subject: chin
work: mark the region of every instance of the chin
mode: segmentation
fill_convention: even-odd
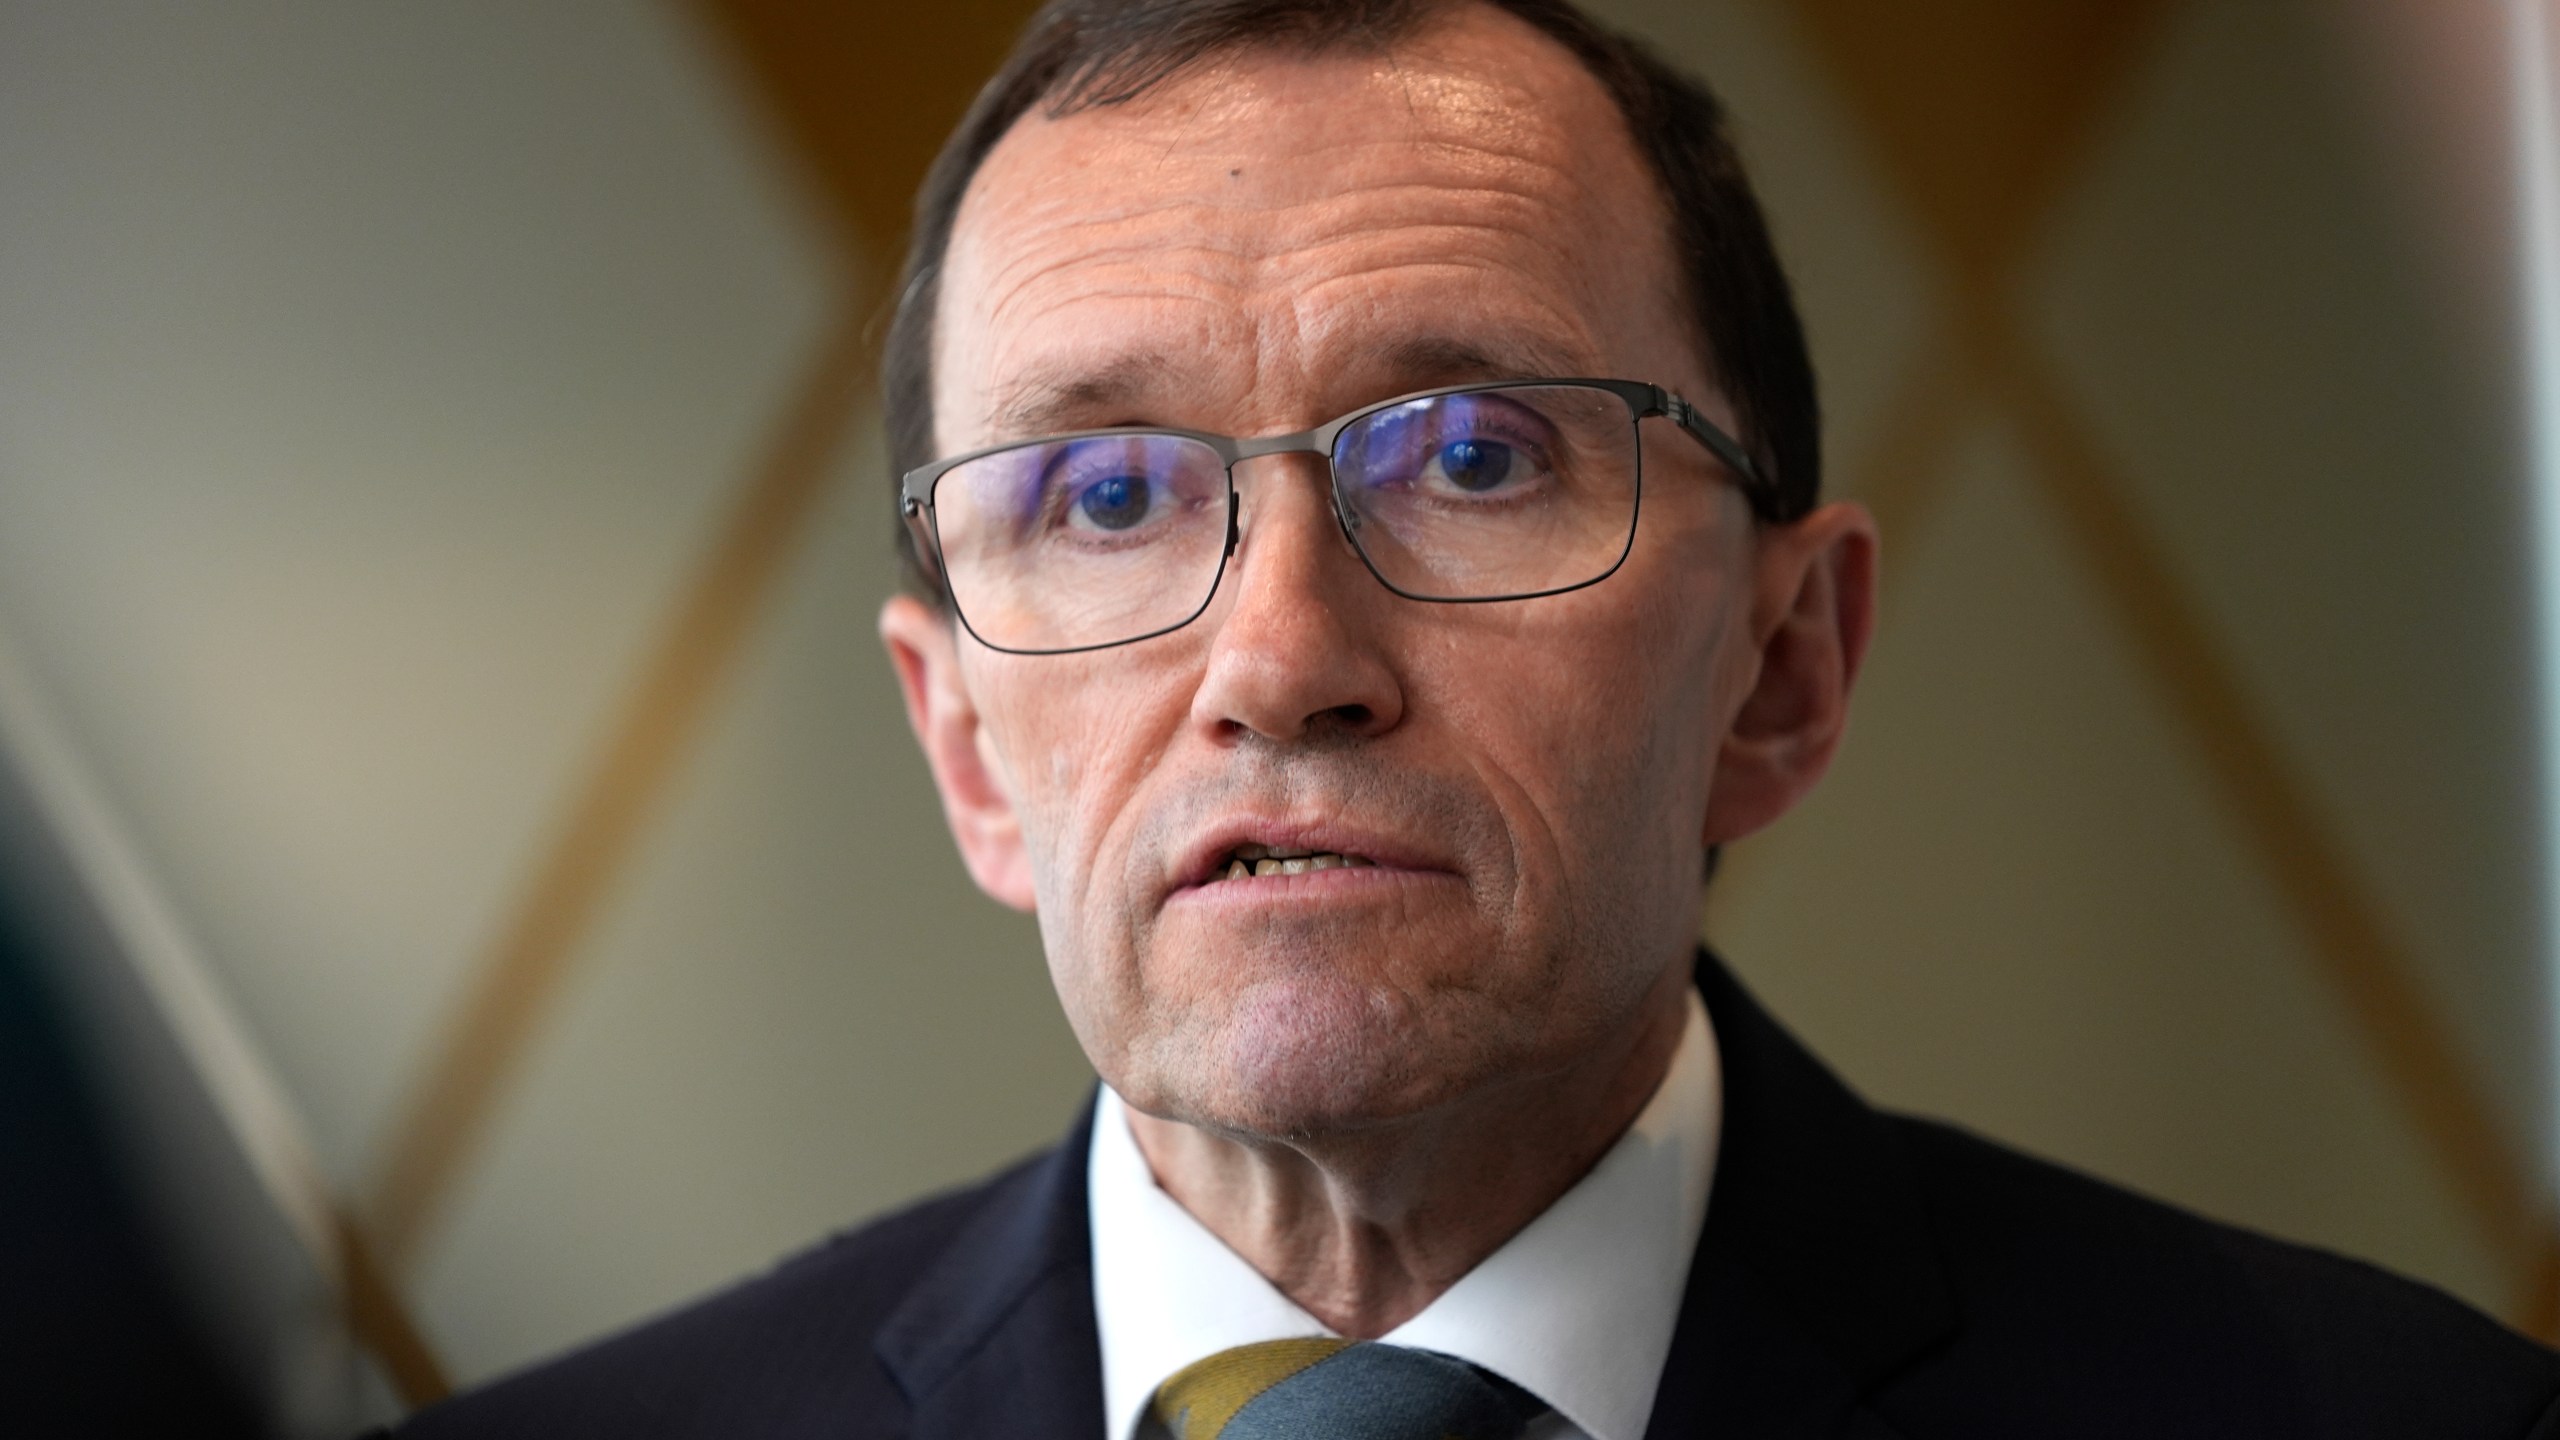
[[[1448,1016],[1424,1014],[1408,996],[1342,981],[1301,976],[1254,986],[1207,1024],[1181,1026],[1156,1053],[1141,1109],[1222,1132],[1285,1141],[1386,1125],[1428,1111],[1463,1093],[1484,1070],[1483,1047],[1449,1031]]]

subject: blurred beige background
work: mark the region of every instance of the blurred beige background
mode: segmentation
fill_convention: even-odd
[[[1091,1080],[1049,997],[1032,924],[976,896],[955,862],[871,629],[890,583],[888,509],[862,355],[915,174],[1023,7],[805,7],[764,0],[175,7],[116,3],[0,8],[0,737],[24,795],[0,859],[46,913],[205,1299],[284,1428],[332,1433],[438,1381],[472,1382],[664,1307],[821,1236],[1046,1142]],[[1810,807],[1728,858],[1705,928],[1777,1010],[1878,1102],[1936,1113],[2221,1217],[2371,1257],[2537,1325],[2550,1292],[2540,761],[2496,7],[2300,0],[1969,0],[1905,13],[1841,0],[1609,0],[1597,7],[1711,79],[1728,99],[1801,287],[1826,385],[1835,484],[1887,518],[1888,605],[1849,749]]]

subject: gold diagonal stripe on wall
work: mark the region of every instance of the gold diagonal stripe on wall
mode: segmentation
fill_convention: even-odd
[[[337,1304],[351,1337],[377,1357],[401,1398],[414,1405],[443,1395],[446,1378],[391,1289],[382,1283],[313,1146],[307,1121],[212,972],[211,965],[10,637],[0,632],[0,748],[130,974],[146,1011],[164,1028],[176,1059],[209,1107],[215,1133],[202,1138],[234,1147],[250,1179]]]
[[[342,1303],[350,1335],[375,1358],[402,1402],[414,1408],[446,1397],[453,1389],[449,1375],[402,1302],[397,1287],[381,1266],[364,1229],[351,1214],[335,1212]]]
[[[901,244],[907,208],[933,153],[1031,6],[1023,0],[984,0],[882,11],[762,0],[701,0],[695,7],[716,58],[738,69],[797,171],[824,203],[848,300],[736,506],[544,854],[393,1129],[369,1213],[374,1233],[348,1223],[343,1248],[360,1283],[353,1306],[356,1330],[415,1404],[442,1391],[443,1375],[388,1278],[413,1261],[533,1047],[586,937],[684,756],[819,503],[854,414],[876,377],[866,322],[882,260]]]
[[[983,81],[994,72],[1035,5],[1029,0],[935,0],[928,4],[813,3],[809,0],[689,0],[687,7],[717,41],[718,54],[737,70],[786,156],[823,206],[847,253],[883,270],[902,253],[916,192],[932,159]]]
[[[1968,349],[1953,344],[1924,347],[1925,362],[1908,366],[1889,403],[1875,440],[1852,468],[1848,492],[1870,509],[1886,542],[1898,550],[1913,543],[1937,509],[1941,495],[1954,478],[1954,445],[1982,410],[1983,385]],[[1905,569],[1897,565],[1884,567],[1883,580],[1889,597]]]
[[[1881,540],[1879,626],[1889,623],[1909,570],[1899,559],[1924,533],[1954,475],[1954,443],[1985,410],[1984,386],[1962,346],[1939,344],[1922,347],[1928,362],[1906,367],[1873,438],[1846,468],[1849,478],[1840,491],[1863,502],[1876,517]],[[1707,941],[1713,917],[1737,894],[1750,892],[1764,866],[1774,862],[1771,851],[1759,844],[1738,844],[1724,848],[1701,908],[1700,938]]]
[[[2486,1242],[2519,1274],[2533,1270],[2548,1225],[2539,1192],[2421,981],[2417,968],[2292,763],[2254,708],[2200,611],[2176,580],[2164,552],[2129,504],[2087,426],[2049,378],[1998,331],[1996,382],[2032,458],[2031,477],[2056,510],[2160,692],[2180,720],[2220,799],[2300,926],[2314,958],[2414,1119],[2420,1136],[2463,1200]]]
[[[1934,359],[1914,377],[1972,374],[1976,393],[1946,398],[1943,385],[1910,383],[1906,394],[1936,393],[1956,417],[1998,409],[2020,423],[2033,482],[2055,503],[2072,542],[2101,580],[2100,594],[2207,768],[2213,791],[2277,886],[2325,979],[2339,992],[2352,1020],[2490,1249],[2520,1276],[2512,1320],[2532,1335],[2560,1337],[2560,1240],[2537,1185],[2422,984],[2412,956],[2395,937],[2321,817],[2307,787],[2294,775],[2154,543],[2144,537],[2084,425],[2015,348],[1974,338],[1987,327],[1979,321],[1922,349]],[[1905,551],[1940,499],[1956,424],[1897,433],[1873,451],[1859,471],[1895,527],[1887,537]],[[1958,353],[1991,354],[1991,364],[1975,373],[1949,369],[1943,357]],[[1886,476],[1908,465],[1932,478],[1915,484]],[[1728,871],[1751,872],[1751,850],[1728,857]],[[1969,313],[1994,313],[1978,300]]]
[[[1992,43],[1916,65],[1912,54],[1967,32],[1936,6],[1918,24],[1934,34],[1894,35],[1887,12],[1849,0],[1808,0],[1795,10],[1934,245],[1956,313],[1950,333],[1926,347],[1905,399],[1926,391],[1951,354],[1971,357],[1984,390],[1966,410],[1997,404],[2019,422],[2036,484],[2054,505],[2155,686],[2177,717],[2208,777],[2300,929],[2314,958],[2488,1245],[2519,1277],[2518,1322],[2541,1336],[2560,1328],[2560,1238],[2542,1194],[2397,939],[2305,785],[2253,708],[2205,622],[2131,508],[2083,422],[2008,322],[2002,293],[2103,112],[2086,98],[2125,67],[2100,52],[2139,43],[2142,16],[2062,18],[2035,0],[1962,0],[1978,21],[2029,8],[2048,13],[1985,26]],[[1891,424],[1873,462],[1941,474],[1955,430],[1919,431]],[[1906,528],[1921,523],[1944,487],[1870,471],[1866,485]],[[2008,124],[1984,125],[1985,99],[2006,84]],[[2000,140],[2034,111],[2041,96],[2040,139]],[[2042,71],[2040,76],[2003,82],[2002,67]],[[1927,93],[1929,75],[1951,82],[1951,89]],[[1968,153],[1982,139],[1993,154]]]
[[[2508,1320],[2523,1333],[2551,1344],[2560,1333],[2560,1227],[2546,1223],[2537,1243],[2533,1260],[2525,1269],[2507,1313]]]
[[[710,705],[807,527],[874,372],[861,311],[849,307],[837,318],[771,443],[620,713],[608,744],[578,789],[566,818],[491,951],[484,957],[429,1069],[395,1127],[369,1212],[380,1257],[396,1273],[404,1270],[486,1128],[584,939],[709,713]]]
[[[1930,0],[1922,5],[1873,0],[1780,0],[1783,11],[1829,69],[1894,191],[1937,249],[1941,264],[1967,277],[2010,274],[2078,167],[2099,124],[2112,112],[2138,57],[2170,6],[2166,0]]]
[[[2560,1240],[2537,1185],[2417,975],[2417,967],[2323,820],[2308,788],[2289,765],[2158,548],[2142,531],[2083,421],[2032,365],[2006,344],[1952,336],[1924,350],[1935,357],[1966,351],[1995,357],[1979,374],[1980,391],[1950,403],[1961,414],[2004,413],[2017,423],[2028,453],[2030,481],[2054,506],[2070,540],[2098,578],[2101,601],[2134,644],[2135,653],[2207,771],[2215,801],[2225,809],[2284,901],[2325,981],[2339,994],[2355,1027],[2484,1241],[2519,1278],[2511,1319],[2531,1335],[2560,1336]],[[1915,432],[1876,448],[1866,463],[1944,473],[1956,426],[1941,432]],[[1934,482],[1884,490],[1902,536],[1923,528],[1944,487]],[[1748,876],[1751,853],[1746,847],[1727,863]]]

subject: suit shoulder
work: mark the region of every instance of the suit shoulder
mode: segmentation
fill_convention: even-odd
[[[421,1440],[457,1437],[865,1435],[859,1419],[903,1410],[905,1402],[872,1353],[876,1332],[965,1226],[1044,1158],[1036,1157],[983,1182],[933,1196],[816,1244],[763,1272],[660,1316],[422,1411],[392,1433]]]
[[[2560,1357],[2434,1288],[2351,1259],[2210,1220],[1936,1122],[1896,1117],[1930,1193],[1935,1225],[1966,1316],[1967,1338],[1985,1360],[2002,1353],[2060,1374],[2101,1367],[2132,1387],[2174,1381],[2192,1392],[2225,1389],[2299,1418],[2303,1433],[2331,1436],[2523,1437],[2542,1419],[2559,1435]]]

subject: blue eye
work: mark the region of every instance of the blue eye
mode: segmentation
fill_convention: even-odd
[[[1105,477],[1086,487],[1077,497],[1076,504],[1086,519],[1099,528],[1112,531],[1128,530],[1141,522],[1150,508],[1152,488],[1147,477],[1141,474],[1118,474]]]
[[[1443,475],[1459,489],[1470,492],[1482,492],[1499,484],[1509,475],[1516,452],[1511,446],[1485,439],[1465,439],[1444,445],[1436,456]]]

